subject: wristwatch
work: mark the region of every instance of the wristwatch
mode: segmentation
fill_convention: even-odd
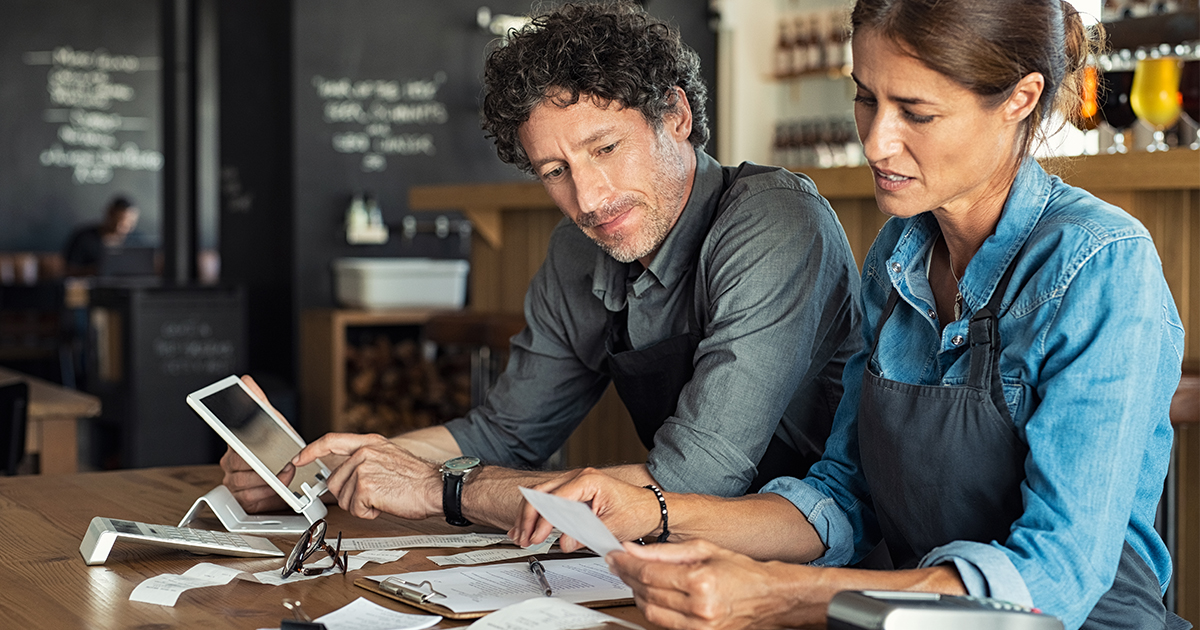
[[[480,466],[481,462],[479,458],[471,456],[461,456],[446,461],[440,468],[443,481],[443,510],[448,523],[457,526],[466,526],[472,524],[462,515],[462,489],[466,478],[469,473]]]

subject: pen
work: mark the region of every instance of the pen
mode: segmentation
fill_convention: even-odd
[[[546,577],[544,568],[540,562],[534,557],[530,557],[528,562],[531,572],[533,572],[537,578],[543,590],[545,596],[552,596],[552,590]]]

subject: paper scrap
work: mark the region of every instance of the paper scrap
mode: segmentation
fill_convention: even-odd
[[[327,630],[420,630],[431,627],[441,621],[442,617],[435,615],[413,614],[401,613],[379,605],[361,597],[346,606],[320,617],[315,620],[324,624]]]
[[[227,584],[241,573],[240,570],[202,562],[182,574],[164,574],[149,578],[140,583],[130,595],[130,601],[141,602],[173,607],[182,593],[190,589]]]
[[[593,550],[602,557],[613,551],[621,551],[622,547],[620,543],[594,513],[588,505],[535,490],[522,487],[520,491],[524,497],[544,518],[561,531]]]
[[[434,535],[423,535],[369,538],[346,538],[342,540],[341,550],[354,551],[376,549],[394,549],[427,547],[436,548],[482,547],[512,541],[504,534],[466,533],[468,534]]]
[[[396,550],[374,549],[359,553],[351,557],[365,560],[368,562],[373,562],[382,564],[397,561],[409,552],[402,550]]]
[[[485,616],[471,624],[468,628],[475,630],[578,630],[597,627],[609,624],[636,630],[645,630],[642,626],[623,620],[593,609],[588,608],[553,597],[543,597],[530,599],[506,607]]]
[[[439,566],[458,565],[473,565],[544,554],[548,553],[562,533],[555,531],[544,542],[522,549],[488,549],[443,556],[429,556],[428,559]]]

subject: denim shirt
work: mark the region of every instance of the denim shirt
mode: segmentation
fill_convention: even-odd
[[[887,295],[895,286],[901,299],[880,334],[880,342],[871,367],[885,378],[920,385],[960,386],[967,381],[969,363],[966,340],[970,315],[987,304],[1008,264],[1016,267],[1000,308],[1001,372],[1004,395],[1019,437],[1029,445],[1021,491],[1025,511],[1011,527],[1008,539],[988,542],[955,541],[933,550],[920,563],[924,567],[953,562],[971,595],[992,597],[1035,606],[1062,619],[1068,628],[1078,628],[1113,582],[1124,540],[1150,565],[1164,590],[1171,574],[1169,553],[1153,527],[1167,469],[1173,436],[1168,407],[1180,379],[1184,332],[1152,240],[1143,226],[1123,211],[1049,175],[1031,158],[1020,169],[994,233],[981,246],[961,278],[964,315],[939,333],[933,295],[926,275],[927,254],[939,229],[931,213],[888,221],[870,249],[862,270],[865,349],[847,362],[844,395],[824,457],[803,480],[781,477],[762,489],[788,498],[814,526],[828,550],[813,565],[838,566],[858,562],[881,539],[859,459],[857,418],[863,371]]]

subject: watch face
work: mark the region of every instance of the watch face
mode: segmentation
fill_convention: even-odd
[[[462,456],[446,461],[443,465],[443,469],[449,472],[456,472],[465,471],[477,467],[480,463],[480,459],[472,456]]]

